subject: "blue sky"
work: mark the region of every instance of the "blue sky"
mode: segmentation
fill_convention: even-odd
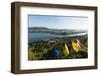
[[[88,30],[88,17],[80,17],[76,16],[78,17],[72,16],[50,16],[36,15],[29,15],[28,18],[29,19],[28,22],[29,20],[28,25],[30,27],[45,27],[53,29],[77,29]]]

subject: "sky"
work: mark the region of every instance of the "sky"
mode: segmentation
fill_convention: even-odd
[[[75,16],[77,17],[73,16],[53,16],[39,15],[29,15],[28,18],[28,26],[31,27],[46,27],[52,29],[77,29],[84,30],[88,30],[88,17],[81,17]]]

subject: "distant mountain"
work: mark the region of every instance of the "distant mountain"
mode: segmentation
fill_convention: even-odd
[[[54,30],[59,31],[68,31],[81,32],[87,32],[87,30],[79,29],[53,29],[46,27],[30,27],[27,29],[32,30],[51,30],[56,31]]]
[[[45,27],[29,27],[30,30],[47,30],[49,28]]]
[[[87,31],[86,30],[72,29],[53,29],[45,27],[29,27],[28,30],[28,32],[37,33],[47,33],[61,35],[65,35],[68,34],[66,35],[72,34],[83,33],[87,33]]]

